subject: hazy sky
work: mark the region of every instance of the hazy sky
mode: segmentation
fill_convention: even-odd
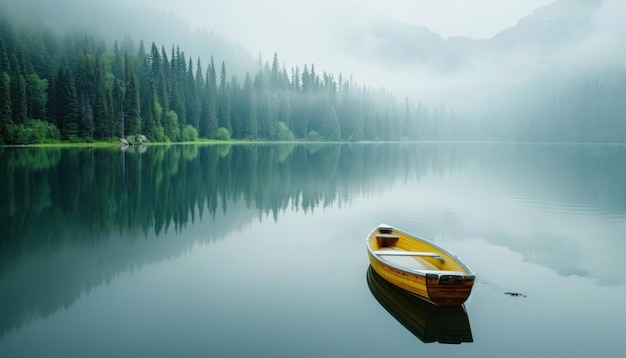
[[[414,25],[422,25],[444,36],[463,35],[478,38],[486,38],[515,25],[520,18],[533,12],[536,8],[549,4],[553,0],[372,0],[176,0],[144,0],[147,6],[156,6],[173,12],[186,20],[194,27],[205,27],[242,44],[253,52],[261,52],[266,55],[276,52],[289,55],[289,52],[297,52],[305,41],[309,46],[315,42],[325,41],[328,29],[333,26],[352,23],[376,15],[385,15],[390,18]]]
[[[577,61],[598,66],[599,59],[621,59],[614,53],[626,36],[620,16],[624,13],[626,0],[605,0],[601,11],[595,11],[591,27],[593,34],[586,34],[586,40],[552,49],[548,58],[524,48],[517,48],[496,59],[483,58],[479,61],[466,61],[460,67],[444,71],[411,63],[408,67],[395,66],[393,61],[375,62],[388,54],[379,52],[377,29],[394,27],[380,24],[381,19],[392,19],[410,25],[423,26],[443,36],[465,36],[475,38],[489,38],[504,30],[515,26],[523,18],[538,9],[553,3],[557,0],[174,0],[131,0],[143,7],[151,7],[171,12],[189,23],[192,28],[205,28],[242,45],[253,56],[262,55],[264,61],[271,61],[273,54],[277,53],[280,61],[288,69],[314,64],[319,73],[327,71],[333,74],[353,75],[357,83],[390,88],[396,93],[430,101],[449,100],[459,102],[459,98],[473,104],[474,98],[466,93],[488,96],[487,88],[496,93],[500,88],[520,83],[538,70],[548,66],[574,65]],[[551,7],[550,12],[571,8],[575,9],[584,3],[580,0],[558,0],[562,5]]]

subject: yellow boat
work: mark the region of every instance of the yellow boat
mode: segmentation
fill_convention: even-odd
[[[370,263],[374,271],[387,281],[394,285],[406,290],[438,306],[449,307],[462,305],[470,295],[475,279],[475,274],[465,263],[455,255],[436,245],[426,240],[384,224],[381,224],[372,231],[367,240],[367,246]]]
[[[435,342],[449,344],[456,344],[474,342],[467,313],[463,305],[452,307],[442,307],[436,306],[405,290],[391,284],[378,275],[370,266],[367,273],[367,282],[373,296],[395,319],[424,343],[430,343]]]

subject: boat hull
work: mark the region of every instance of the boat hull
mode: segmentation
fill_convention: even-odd
[[[463,305],[452,307],[438,307],[409,292],[389,283],[374,271],[370,265],[367,272],[367,283],[374,298],[400,323],[424,343],[435,342],[449,344],[456,344],[474,342],[467,313]]]
[[[380,225],[369,236],[367,242],[369,259],[372,269],[384,279],[394,285],[412,293],[436,305],[446,307],[460,306],[468,299],[473,287],[475,276],[471,269],[453,254],[430,242],[410,234],[385,225]],[[392,259],[397,256],[405,253],[419,255],[415,257],[406,257],[402,260]]]

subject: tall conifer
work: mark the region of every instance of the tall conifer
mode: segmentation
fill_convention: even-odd
[[[223,61],[221,66],[220,83],[218,101],[218,121],[219,127],[222,127],[226,129],[232,134],[232,128],[230,120],[231,105],[230,92],[229,85],[226,79],[226,69],[225,64]]]
[[[5,72],[0,72],[0,143],[6,143],[9,141],[8,134],[9,125],[11,122],[11,108],[10,85],[10,79],[9,75]]]
[[[27,117],[26,81],[23,75],[22,66],[17,57],[13,52],[9,57],[10,57],[11,70],[10,77],[11,78],[10,85],[11,107],[12,121],[17,124],[23,124]]]
[[[140,134],[139,132],[141,128],[140,115],[140,111],[139,87],[137,78],[131,61],[129,61],[129,56],[126,54],[125,61],[125,71],[126,75],[125,92],[125,109],[124,129],[125,135],[135,135]]]

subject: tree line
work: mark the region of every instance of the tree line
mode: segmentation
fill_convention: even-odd
[[[259,59],[256,73],[246,72],[242,79],[228,73],[226,62],[215,64],[212,57],[204,64],[202,59],[189,57],[179,46],[164,47],[153,43],[147,48],[141,40],[137,47],[130,36],[115,42],[109,51],[104,41],[92,35],[58,35],[44,29],[21,27],[18,32],[5,20],[0,20],[0,141],[4,144],[23,144],[56,141],[84,142],[144,137],[154,142],[193,141],[198,138],[219,139],[344,141],[379,140],[419,140],[455,116],[439,109],[431,111],[423,104],[399,103],[390,91],[357,84],[353,78],[318,71],[313,63],[287,70],[275,54],[270,62]]]

